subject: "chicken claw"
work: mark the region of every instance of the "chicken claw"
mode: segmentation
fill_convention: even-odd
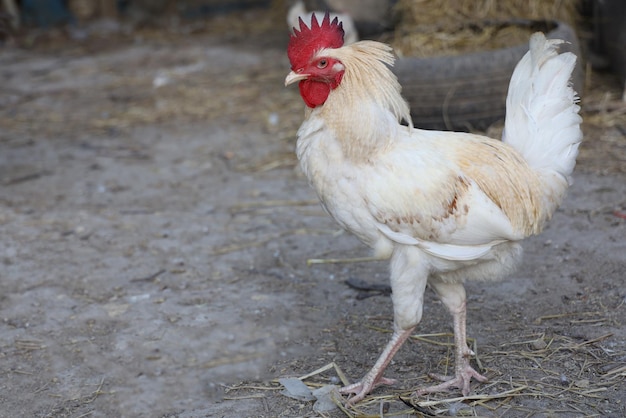
[[[457,388],[460,389],[463,396],[468,396],[470,392],[470,380],[473,378],[482,383],[488,381],[488,378],[479,373],[468,364],[466,364],[459,370],[457,370],[456,376],[447,376],[433,373],[429,374],[430,377],[444,382],[440,384],[416,390],[416,395],[419,396],[429,393],[434,393],[447,391],[453,388]]]
[[[379,386],[386,385],[393,385],[398,382],[394,379],[382,377],[371,376],[368,374],[359,382],[350,385],[340,389],[339,392],[343,394],[352,394],[356,395],[348,399],[347,405],[349,406],[357,403],[364,399],[366,395]]]
[[[361,400],[376,387],[383,385],[392,385],[396,383],[396,380],[383,377],[382,375],[385,369],[390,362],[397,351],[411,334],[415,327],[404,330],[395,329],[392,337],[379,357],[376,363],[360,382],[352,384],[340,389],[340,393],[347,394],[356,394],[348,400],[347,405],[353,405]]]

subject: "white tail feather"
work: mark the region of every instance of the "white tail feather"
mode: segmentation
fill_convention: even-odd
[[[544,184],[543,211],[548,218],[560,203],[571,180],[570,176],[574,168],[579,145],[583,139],[580,127],[582,120],[578,113],[580,108],[577,104],[578,98],[570,83],[570,78],[576,63],[576,56],[569,52],[558,54],[557,46],[565,41],[558,40],[547,40],[542,33],[534,33],[530,41],[530,49],[517,65],[512,76],[507,97],[505,127],[502,139],[520,152],[528,163],[540,176]]]

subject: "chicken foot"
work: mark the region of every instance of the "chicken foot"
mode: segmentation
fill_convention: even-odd
[[[470,391],[470,384],[472,377],[480,382],[486,382],[488,379],[472,368],[469,362],[470,357],[476,354],[468,348],[466,337],[466,309],[465,292],[462,284],[449,284],[440,282],[438,283],[432,283],[434,288],[450,311],[453,317],[453,322],[455,346],[455,376],[448,376],[436,374],[430,374],[428,375],[437,380],[443,381],[443,383],[429,387],[418,389],[416,395],[422,395],[428,393],[433,393],[447,391],[452,388],[456,388],[460,389],[463,396],[469,395]]]
[[[411,334],[415,327],[405,330],[394,330],[392,337],[374,365],[366,375],[359,382],[352,384],[340,389],[340,393],[356,395],[348,399],[348,405],[352,405],[362,400],[369,393],[378,386],[395,384],[396,380],[383,377],[383,373],[395,354]]]

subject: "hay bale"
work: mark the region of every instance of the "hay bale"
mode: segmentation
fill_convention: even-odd
[[[504,20],[517,19],[540,20],[560,20],[574,27],[579,19],[579,0],[399,0],[395,9],[401,26],[415,27],[434,26],[441,30],[448,28],[455,28],[460,25],[487,20]]]
[[[442,55],[458,55],[473,52],[505,48],[527,43],[530,36],[534,30],[526,25],[498,25],[493,23],[521,20],[562,21],[575,28],[579,19],[578,0],[398,0],[395,10],[398,21],[395,32],[384,41],[391,43],[399,55],[424,57]]]

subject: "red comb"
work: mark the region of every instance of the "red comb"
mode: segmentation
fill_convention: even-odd
[[[305,24],[301,17],[299,19],[299,29],[293,28],[294,33],[291,35],[287,51],[288,56],[293,69],[304,66],[315,52],[323,48],[340,48],[343,44],[344,31],[341,23],[336,16],[331,22],[329,12],[326,13],[320,26],[314,12],[312,15],[310,28]]]

